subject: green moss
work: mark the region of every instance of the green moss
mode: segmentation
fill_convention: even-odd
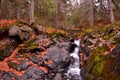
[[[26,53],[30,51],[30,50],[34,50],[32,49],[38,48],[39,44],[37,44],[35,39],[34,39],[30,41],[25,41],[23,44],[25,45],[21,47],[18,48],[20,48],[18,52],[19,53]]]
[[[29,23],[24,20],[23,21],[21,20],[17,20],[15,24],[15,25],[20,26],[28,25]]]
[[[100,53],[104,53],[106,51],[110,51],[109,47],[105,44],[103,44],[102,47],[98,47],[95,51],[95,53],[99,54]]]
[[[102,30],[105,32],[107,32],[108,29],[112,27],[111,24],[107,24],[109,25],[104,26]]]
[[[95,45],[97,47],[96,49],[91,51],[89,57],[89,59],[87,61],[87,68],[86,66],[88,74],[87,76],[87,80],[120,80],[119,74],[120,76],[120,74],[117,73],[120,72],[115,70],[119,69],[120,65],[120,64],[117,60],[116,62],[116,58],[110,57],[112,55],[104,55],[102,54],[106,51],[110,52],[110,51],[109,47],[105,44],[102,45],[102,47],[98,47],[98,44],[102,41],[98,41]],[[119,37],[115,36],[118,34],[116,34],[116,30],[119,30],[120,28],[120,24],[116,23],[114,24],[109,24],[104,27],[100,28],[102,29],[97,29],[101,32],[100,33],[95,30],[89,29],[82,32],[86,33],[83,35],[87,36],[86,35],[90,38],[94,37],[94,34],[90,35],[88,34],[92,33],[90,31],[94,32],[96,34],[95,37],[95,38],[99,38],[98,37],[103,39],[110,43],[111,44],[117,45],[120,44],[120,40]],[[87,45],[89,45],[88,43]]]
[[[102,75],[104,78],[104,80],[120,80],[119,74],[120,75],[119,73],[118,75],[119,71],[120,70],[116,71],[116,69],[120,67],[120,63],[116,61],[116,60],[115,56],[114,58],[109,55],[107,58],[106,57],[104,62],[105,64],[103,70]],[[118,73],[117,74],[117,72],[118,72]]]
[[[115,37],[113,40],[115,45],[116,45],[120,44],[120,40],[119,37]]]
[[[99,78],[102,74],[104,66],[104,63],[106,56],[102,55],[103,52],[108,51],[109,51],[109,50],[108,46],[104,44],[102,47],[99,47],[95,50],[91,51],[89,58],[89,60],[87,62],[87,66],[88,74],[87,78],[89,78],[91,80]]]
[[[25,44],[25,48],[33,49],[38,47],[38,45],[35,40],[32,40],[30,41]]]
[[[93,72],[96,71],[95,75],[97,72],[98,76],[99,74],[100,76],[103,71],[104,64],[102,62],[97,64],[96,64],[93,69]]]
[[[12,67],[14,70],[17,65],[17,63],[10,61],[8,61],[8,65],[11,69]]]
[[[66,34],[58,32],[52,32],[54,33],[49,33],[48,36],[52,38],[57,37],[65,37],[66,35]]]

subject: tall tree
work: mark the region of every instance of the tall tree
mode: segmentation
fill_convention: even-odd
[[[108,0],[109,9],[110,19],[111,23],[114,23],[115,22],[114,15],[112,7],[112,1],[110,0]]]
[[[30,11],[29,9],[29,14],[30,24],[33,24],[35,22],[34,13],[34,0],[30,0],[30,6],[29,7]]]
[[[94,22],[94,1],[92,0],[90,0],[90,26],[93,26]]]

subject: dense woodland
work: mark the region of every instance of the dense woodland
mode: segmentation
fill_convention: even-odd
[[[120,14],[120,0],[0,0],[0,80],[120,80]]]
[[[85,25],[89,25],[92,26],[97,23],[100,22],[111,23],[109,22],[114,23],[115,21],[119,21],[120,19],[119,12],[120,14],[120,1],[118,0],[0,0],[0,19],[23,19],[28,21],[32,23],[37,23],[41,25],[48,26],[58,27],[63,28],[71,26],[74,27],[80,27]]]

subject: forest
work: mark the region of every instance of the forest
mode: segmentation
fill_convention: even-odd
[[[120,0],[0,0],[0,80],[120,80],[120,22]]]

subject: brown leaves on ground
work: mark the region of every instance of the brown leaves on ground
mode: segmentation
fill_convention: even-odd
[[[17,58],[15,57],[18,52],[19,48],[16,48],[9,57],[7,57],[2,61],[0,63],[0,71],[4,71],[9,72],[10,71],[14,73],[18,76],[22,76],[24,74],[25,70],[23,71],[18,71],[14,69],[9,67],[8,62],[11,61],[17,64],[20,64],[20,61],[23,60],[29,60],[26,58],[19,58],[21,57]],[[34,63],[31,61],[30,61],[26,63],[31,65],[29,68],[35,67],[38,66],[38,65]],[[48,72],[47,68],[42,66],[39,66],[39,68],[46,73]],[[41,51],[40,57],[43,57],[46,53],[46,51],[42,52]],[[47,63],[49,63],[47,64],[51,63],[50,59]],[[25,44],[22,44],[18,46],[22,46]]]
[[[15,58],[14,57],[17,53],[18,52],[18,48],[16,48],[10,56],[6,58],[2,61],[0,63],[0,71],[10,71],[15,73],[16,75],[21,76],[24,72],[25,71],[21,71],[19,72],[11,68],[10,69],[7,62],[10,60],[14,60],[13,61],[17,62]]]
[[[0,20],[0,27],[7,26],[12,24],[16,22],[16,20]]]
[[[45,67],[40,66],[40,69],[46,73],[48,72],[47,68]]]

